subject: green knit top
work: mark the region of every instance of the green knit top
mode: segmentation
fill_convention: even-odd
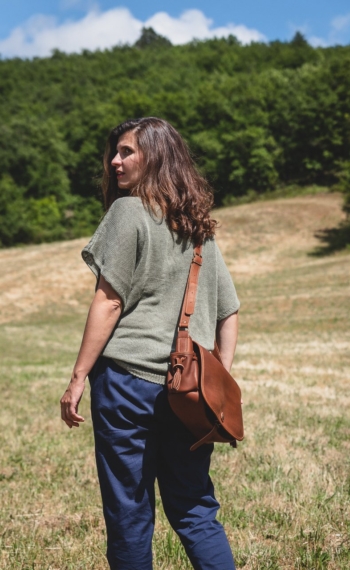
[[[112,358],[122,367],[137,377],[160,384],[165,382],[170,353],[174,346],[177,325],[194,248],[190,241],[181,240],[168,229],[165,220],[149,213],[138,197],[123,197],[115,201],[102,220],[91,240],[82,252],[82,257],[98,279],[101,274],[121,298],[123,303],[122,313],[115,329],[104,349],[103,355]],[[192,338],[209,350],[213,349],[217,322],[239,310],[239,301],[230,275],[214,239],[207,239],[203,247],[203,263],[200,273],[195,311],[190,323],[190,333]]]

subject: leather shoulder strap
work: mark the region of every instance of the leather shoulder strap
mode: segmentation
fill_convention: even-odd
[[[190,318],[194,311],[196,299],[197,290],[198,286],[198,281],[200,269],[202,265],[202,246],[196,246],[194,250],[193,258],[191,264],[189,273],[184,297],[182,305],[181,314],[179,324],[179,329],[183,328],[187,329],[189,326]]]

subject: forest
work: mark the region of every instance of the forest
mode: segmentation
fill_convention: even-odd
[[[201,169],[216,191],[215,205],[233,204],[244,199],[251,200],[270,193],[288,194],[291,188],[301,188],[315,185],[344,192],[344,210],[350,215],[350,45],[313,49],[299,32],[290,42],[253,43],[243,47],[234,36],[174,46],[151,29],[144,29],[140,38],[133,46],[119,45],[109,50],[68,55],[55,49],[50,58],[0,59],[0,247],[73,238],[90,234],[96,226],[102,214],[99,186],[105,142],[111,128],[127,118],[152,115],[162,117],[171,122],[183,135]]]

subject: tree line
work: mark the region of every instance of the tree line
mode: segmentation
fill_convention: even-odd
[[[0,246],[73,238],[91,233],[99,221],[102,211],[99,193],[102,159],[106,138],[111,128],[127,118],[153,115],[168,119],[184,136],[201,168],[215,189],[217,205],[232,203],[245,196],[256,196],[278,189],[288,191],[288,186],[322,185],[344,191],[345,208],[350,215],[350,45],[313,49],[299,32],[290,42],[253,43],[243,47],[235,37],[194,42],[177,47],[151,29],[145,29],[135,46],[121,45],[108,50],[66,55],[56,49],[49,58],[0,60]]]

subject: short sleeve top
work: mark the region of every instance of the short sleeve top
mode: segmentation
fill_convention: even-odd
[[[188,240],[181,240],[169,230],[164,219],[151,214],[137,197],[123,197],[115,201],[104,217],[89,243],[82,251],[82,257],[98,279],[101,274],[122,299],[123,307],[121,317],[103,352],[104,356],[112,358],[121,366],[134,375],[156,383],[164,383],[168,366],[169,355],[175,344],[176,330],[193,252],[193,244]],[[203,264],[200,273],[195,311],[190,323],[190,333],[193,338],[209,350],[213,349],[217,322],[237,311],[240,305],[230,274],[214,239],[207,239],[203,247]]]

